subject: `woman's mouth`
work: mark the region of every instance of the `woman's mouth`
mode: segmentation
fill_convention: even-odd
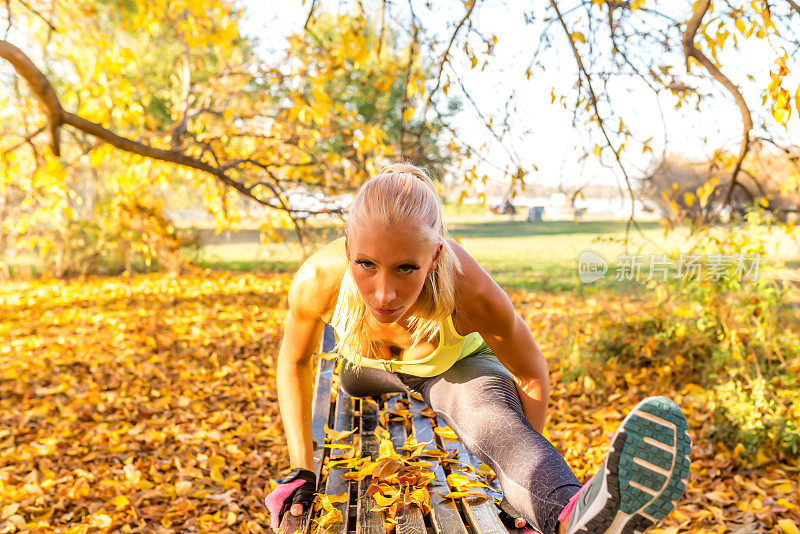
[[[388,309],[374,308],[377,313],[383,315],[390,315],[396,311],[398,309]]]

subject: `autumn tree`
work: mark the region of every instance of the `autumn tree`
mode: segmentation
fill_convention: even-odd
[[[328,16],[324,2],[310,1],[306,26],[290,37],[285,58],[267,65],[238,30],[243,15],[233,2],[188,0],[138,3],[91,0],[7,1],[0,9],[7,26],[0,48],[4,61],[2,103],[2,250],[34,249],[44,256],[66,250],[76,224],[84,235],[72,246],[90,256],[67,263],[89,265],[116,247],[154,257],[153,250],[175,250],[177,241],[159,191],[181,181],[200,191],[220,226],[237,223],[241,198],[265,207],[264,233],[284,226],[304,236],[304,218],[312,213],[291,205],[287,193],[301,187],[323,199],[357,186],[382,161],[404,157],[448,171],[467,184],[486,180],[486,165],[509,180],[512,190],[537,172],[510,144],[516,103],[526,95],[516,90],[500,112],[488,112],[463,82],[464,68],[481,69],[494,60],[498,36],[482,31],[478,22],[484,4],[471,0],[448,9],[444,27],[431,2],[356,2],[351,13]],[[796,2],[759,0],[737,3],[703,0],[694,4],[659,1],[550,0],[549,4],[510,5],[509,16],[524,16],[534,30],[527,40],[539,43],[525,72],[511,73],[526,79],[547,79],[547,67],[567,53],[576,74],[573,87],[552,87],[552,102],[573,110],[574,124],[589,140],[586,155],[616,169],[622,193],[635,198],[643,193],[637,183],[655,178],[637,163],[656,146],[652,132],[633,131],[621,118],[627,100],[606,87],[618,77],[637,81],[669,105],[694,112],[697,121],[714,120],[704,112],[710,95],[724,98],[742,119],[738,150],[716,150],[710,191],[677,191],[682,199],[703,198],[702,220],[709,224],[741,197],[782,213],[797,212],[797,166],[782,183],[786,202],[777,203],[766,193],[764,170],[755,161],[756,154],[783,155],[796,164],[796,150],[780,131],[797,119],[798,91],[792,74],[798,43]],[[775,63],[761,103],[748,100],[734,79],[740,66],[723,64],[726,53],[742,42],[767,41]],[[467,142],[452,117],[455,93],[477,120],[472,128],[499,146],[504,162],[492,161],[485,145]],[[145,228],[161,228],[159,235],[147,241]],[[651,169],[666,155],[651,154]],[[341,208],[332,206],[315,212],[336,214]]]
[[[2,154],[4,250],[35,250],[61,274],[94,269],[106,255],[138,251],[145,257],[179,264],[177,231],[165,216],[164,190],[182,182],[203,193],[206,206],[221,225],[235,224],[240,216],[237,199],[245,198],[266,208],[262,229],[274,239],[276,227],[293,228],[304,240],[304,218],[313,213],[339,213],[338,205],[310,212],[290,204],[287,194],[299,187],[322,198],[353,189],[383,161],[408,155],[434,165],[446,165],[449,156],[438,143],[436,122],[413,114],[413,104],[431,71],[430,62],[423,61],[414,41],[389,27],[379,33],[363,15],[315,16],[306,33],[291,36],[285,58],[273,65],[264,63],[254,52],[254,43],[241,37],[238,24],[242,15],[231,2],[115,3],[88,0],[81,2],[10,2],[5,9],[11,36],[20,33],[39,45],[26,51],[5,40],[0,43],[0,54],[12,68],[5,78]]]

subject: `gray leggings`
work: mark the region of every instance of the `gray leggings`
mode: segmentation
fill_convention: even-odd
[[[471,453],[494,470],[506,498],[527,522],[544,534],[557,534],[558,516],[570,498],[580,489],[581,485],[561,455],[550,442],[532,427],[524,416],[520,399],[512,377],[494,355],[486,356],[469,355],[441,374],[431,377],[420,377],[378,369],[361,367],[356,374],[350,365],[342,365],[341,386],[350,395],[359,397],[406,391],[420,394],[428,405],[454,430]]]

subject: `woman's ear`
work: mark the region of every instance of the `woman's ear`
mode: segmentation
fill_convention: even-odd
[[[440,257],[443,245],[439,244],[434,255],[432,259],[432,262],[428,272],[430,273],[433,272],[438,264],[438,261]]]

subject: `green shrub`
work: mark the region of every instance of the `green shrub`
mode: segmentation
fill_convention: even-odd
[[[799,447],[800,391],[797,382],[800,359],[800,319],[785,301],[784,294],[771,275],[771,265],[762,262],[759,266],[759,277],[754,280],[739,276],[735,262],[720,271],[718,280],[707,276],[684,278],[671,277],[667,282],[651,281],[648,285],[657,297],[651,301],[642,303],[639,315],[615,322],[602,317],[596,319],[607,326],[598,330],[588,344],[590,350],[604,359],[614,359],[617,363],[638,367],[653,367],[662,373],[668,368],[705,388],[714,406],[712,422],[708,429],[711,437],[722,441],[732,448],[741,443],[750,450],[771,448],[796,453]],[[744,222],[722,227],[694,227],[687,245],[692,253],[707,259],[713,255],[727,256],[765,257],[765,231],[773,223],[769,215],[756,206],[747,211]],[[672,258],[674,263],[679,259],[676,252]]]

